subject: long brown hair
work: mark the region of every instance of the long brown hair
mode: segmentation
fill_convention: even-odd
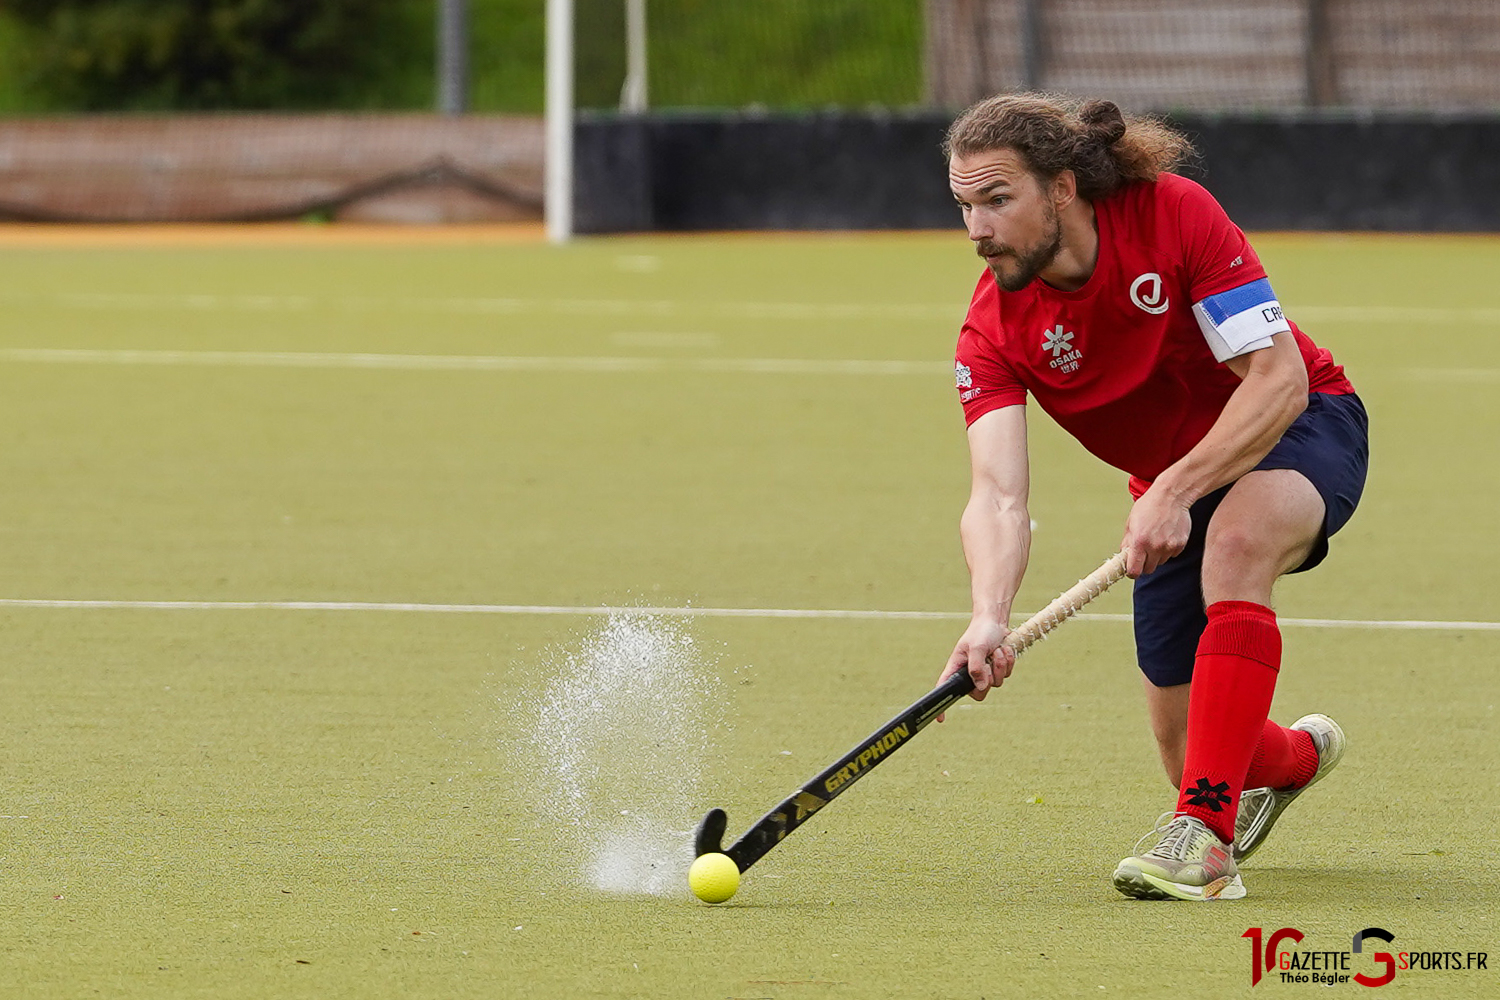
[[[1049,180],[1068,168],[1074,171],[1080,196],[1091,199],[1106,195],[1130,182],[1154,180],[1160,173],[1173,171],[1193,159],[1195,152],[1189,140],[1156,118],[1123,114],[1115,103],[1105,100],[1082,101],[1058,95],[1028,93],[993,96],[968,108],[951,124],[942,147],[946,156],[964,156],[1006,148],[1017,150],[1033,173]]]

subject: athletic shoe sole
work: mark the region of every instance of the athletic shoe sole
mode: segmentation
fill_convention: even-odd
[[[1319,749],[1319,760],[1317,769],[1306,785],[1290,790],[1256,789],[1246,794],[1258,796],[1252,802],[1264,801],[1264,796],[1270,796],[1270,805],[1255,820],[1231,848],[1236,864],[1251,857],[1265,841],[1282,812],[1302,793],[1315,784],[1338,764],[1345,750],[1346,738],[1340,726],[1329,717],[1319,714],[1310,714],[1296,721],[1288,728],[1313,733],[1309,725],[1325,724],[1320,727],[1326,737],[1326,745]],[[1239,848],[1239,842],[1248,842],[1249,847],[1242,852]],[[1239,807],[1245,808],[1246,802],[1243,797]]]
[[[1180,884],[1122,865],[1114,874],[1113,883],[1115,888],[1125,895],[1140,899],[1153,900],[1215,901],[1222,900],[1237,900],[1245,897],[1247,892],[1240,875],[1222,877],[1202,886]]]

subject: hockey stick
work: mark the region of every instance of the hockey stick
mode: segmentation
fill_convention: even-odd
[[[742,874],[807,819],[911,739],[974,687],[967,669],[958,671],[927,693],[771,810],[727,849],[720,846],[727,827],[727,814],[722,808],[711,809],[700,823],[695,838],[695,854],[727,853]],[[1003,643],[1020,654],[1124,576],[1125,555],[1118,552],[1092,573],[1010,633]]]

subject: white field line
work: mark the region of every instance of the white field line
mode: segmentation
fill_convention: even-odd
[[[947,319],[960,322],[965,305],[963,301],[920,303],[838,302],[826,303],[745,301],[478,297],[328,296],[253,294],[43,293],[12,291],[0,293],[0,300],[38,302],[83,309],[149,309],[170,308],[201,311],[228,310],[259,312],[332,308],[356,311],[384,311],[393,309],[499,315],[547,314],[600,317],[705,317],[768,320],[855,319]],[[1500,325],[1500,307],[1289,305],[1288,314],[1297,321],[1442,325],[1458,323]]]
[[[1437,382],[1447,385],[1459,383],[1471,383],[1488,384],[1500,382],[1500,369],[1493,368],[1449,369],[1434,369],[1418,368],[1407,370],[1405,374],[1416,381]]]
[[[486,315],[528,315],[545,314],[592,317],[700,318],[704,317],[767,320],[856,319],[902,318],[907,319],[947,318],[959,323],[967,303],[959,299],[946,303],[811,303],[748,301],[485,297],[429,297],[258,295],[111,293],[38,294],[13,291],[0,294],[0,299],[44,303],[82,309],[178,309],[196,311],[284,312],[326,308],[360,312],[399,310]]]
[[[305,352],[59,349],[0,348],[0,362],[56,364],[105,364],[109,365],[371,369],[457,371],[603,373],[643,373],[677,371],[712,373],[892,376],[919,375],[935,377],[952,372],[950,363],[933,361],[775,358],[695,358],[439,355]]]
[[[789,358],[667,358],[616,356],[510,356],[394,354],[315,352],[204,351],[117,349],[0,348],[0,363],[39,364],[91,364],[125,366],[158,366],[445,371],[592,373],[640,373],[689,372],[715,374],[899,376],[944,377],[952,372],[947,361]],[[1463,384],[1488,385],[1500,381],[1500,368],[1452,369],[1398,369],[1399,377],[1454,386]]]
[[[1500,308],[1492,307],[1362,306],[1329,306],[1303,305],[1288,308],[1287,314],[1295,322],[1332,322],[1420,324],[1424,325],[1462,323],[1491,325],[1500,323]]]
[[[448,604],[384,602],[67,600],[0,598],[0,608],[195,610],[364,611],[460,614],[596,616],[618,614],[656,615],[686,617],[966,621],[971,615],[963,612],[830,609],[722,608],[695,607]],[[1500,631],[1500,622],[1425,620],[1320,619],[1280,618],[1279,623],[1295,627],[1405,630]],[[1128,623],[1134,620],[1130,614],[1084,613],[1071,616],[1080,621]]]

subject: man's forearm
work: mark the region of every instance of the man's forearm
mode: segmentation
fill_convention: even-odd
[[[1236,480],[1255,467],[1275,445],[1307,405],[1306,375],[1280,369],[1267,372],[1248,371],[1207,434],[1192,449],[1157,478],[1153,487],[1190,505],[1214,490]]]
[[[971,577],[971,589],[974,616],[992,616],[1002,624],[1008,622],[1012,604],[1025,572],[1029,556],[1030,522],[1028,510],[1024,504],[1007,503],[991,497],[977,495],[970,498],[961,520],[961,538]]]

